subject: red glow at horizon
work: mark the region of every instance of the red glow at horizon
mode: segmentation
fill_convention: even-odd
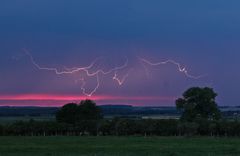
[[[89,99],[97,101],[120,100],[156,100],[167,101],[171,101],[175,99],[176,97],[150,96],[110,96],[98,95],[100,96],[92,96],[90,97],[86,96],[68,95],[59,95],[41,94],[21,94],[19,95],[0,95],[0,100],[13,101],[19,101],[34,100],[38,101],[45,100],[62,101],[66,101],[81,100]]]

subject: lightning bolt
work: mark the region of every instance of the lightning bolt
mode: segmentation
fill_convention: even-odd
[[[183,73],[186,77],[193,79],[199,79],[206,76],[206,74],[204,75],[195,76],[190,74],[189,73],[187,69],[185,68],[187,67],[181,67],[183,66],[179,63],[173,60],[169,59],[165,61],[157,62],[154,63],[146,59],[139,57],[138,58],[144,67],[145,71],[147,70],[146,66],[144,65],[147,64],[151,66],[158,66],[168,64],[172,64],[176,66],[179,72]],[[148,76],[148,73],[147,74]]]
[[[123,79],[118,78],[118,75],[116,70],[113,77],[113,80],[117,81],[117,82],[119,86],[123,85],[123,84],[129,75],[130,71],[134,70],[132,69],[131,69],[126,73],[128,74],[126,74],[121,78]]]
[[[34,58],[28,50],[24,48],[23,50],[28,57],[29,57],[31,62],[38,70],[42,70],[54,72],[57,75],[71,74],[84,72],[88,78],[93,77],[96,79],[96,84],[92,90],[88,91],[87,92],[86,86],[86,82],[84,78],[82,77],[75,81],[76,83],[80,81],[81,81],[81,86],[80,86],[82,93],[86,96],[91,96],[97,91],[100,86],[100,75],[107,75],[113,73],[112,78],[112,80],[116,82],[119,86],[122,86],[125,82],[133,68],[132,68],[124,75],[120,77],[118,72],[128,67],[129,62],[127,57],[125,57],[125,62],[121,65],[116,65],[116,66],[112,68],[107,70],[101,69],[94,69],[92,68],[96,66],[96,63],[103,59],[102,57],[97,58],[87,66],[81,67],[74,67],[70,68],[64,67],[60,71],[58,68],[46,67],[41,66],[36,62]],[[182,73],[187,77],[193,79],[199,79],[207,75],[202,75],[196,76],[189,74],[188,70],[179,63],[173,60],[169,59],[165,61],[157,62],[152,62],[146,59],[139,57],[137,57],[144,68],[148,76],[148,74],[147,65],[154,66],[158,66],[167,64],[171,64],[175,65],[178,71]]]
[[[70,68],[64,67],[64,70],[59,70],[56,68],[43,67],[38,64],[28,50],[24,48],[23,50],[30,59],[32,64],[38,69],[41,70],[51,71],[55,73],[56,75],[71,74],[77,73],[83,71],[85,72],[88,77],[95,77],[96,79],[96,86],[89,92],[87,92],[85,86],[86,86],[86,82],[84,78],[82,78],[78,79],[82,82],[81,89],[83,94],[90,97],[91,96],[96,92],[100,85],[100,74],[105,75],[107,75],[114,72],[114,75],[112,79],[116,81],[118,85],[122,85],[125,81],[125,80],[128,76],[128,74],[124,75],[122,79],[118,78],[117,72],[127,67],[128,65],[128,61],[127,57],[125,63],[120,66],[117,66],[106,71],[102,69],[99,69],[93,72],[90,72],[90,71],[98,61],[102,59],[103,58],[98,58],[93,61],[89,66],[83,67],[76,67]]]

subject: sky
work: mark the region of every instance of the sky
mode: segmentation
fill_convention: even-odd
[[[99,104],[129,104],[139,106],[175,106],[174,100],[181,96],[184,91],[190,87],[196,86],[205,87],[212,87],[218,94],[217,101],[220,106],[233,106],[240,105],[239,101],[240,75],[239,69],[240,65],[240,9],[240,0],[203,0],[199,1],[185,0],[167,0],[163,1],[155,0],[148,1],[144,0],[70,0],[35,0],[0,0],[0,105],[29,106],[60,106],[69,102],[76,102],[87,98],[95,100]]]

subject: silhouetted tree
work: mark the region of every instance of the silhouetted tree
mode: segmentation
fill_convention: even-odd
[[[77,116],[79,112],[78,111],[78,105],[74,103],[70,103],[65,105],[56,113],[56,120],[59,122],[68,123],[73,124],[77,122]]]
[[[198,130],[197,132],[199,125],[197,123],[193,122],[183,122],[179,123],[178,127],[179,135],[192,136],[196,134],[197,134]]]
[[[77,115],[78,121],[85,120],[98,120],[102,118],[102,116],[101,111],[99,107],[97,107],[95,102],[91,100],[83,100],[83,102],[82,100],[78,106],[78,111]]]
[[[56,114],[56,120],[59,122],[72,124],[76,124],[76,123],[88,120],[98,120],[102,118],[101,111],[96,105],[96,103],[90,100],[82,100],[78,106],[76,103],[70,103],[63,106]]]
[[[110,135],[112,130],[113,130],[112,126],[112,122],[108,120],[103,120],[99,123],[98,127],[99,125],[98,129],[99,128],[98,130],[101,134],[102,135],[106,136],[104,135]]]
[[[183,93],[183,98],[180,98],[176,100],[176,108],[183,111],[181,118],[182,120],[191,122],[196,120],[197,119],[217,120],[220,119],[221,115],[219,110],[215,101],[215,99],[217,95],[213,90],[213,89],[207,87],[203,88],[198,87],[194,87],[189,89]]]

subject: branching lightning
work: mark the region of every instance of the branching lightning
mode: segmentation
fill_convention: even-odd
[[[103,75],[107,75],[114,72],[114,75],[112,79],[116,81],[118,85],[122,85],[129,74],[124,75],[123,78],[118,78],[117,72],[127,67],[128,65],[128,61],[127,57],[125,63],[120,66],[117,66],[106,71],[102,69],[99,69],[93,72],[91,72],[89,71],[93,68],[97,61],[98,61],[102,58],[98,58],[93,61],[89,66],[83,67],[78,67],[68,68],[64,67],[64,70],[61,70],[61,71],[56,68],[43,67],[38,64],[34,59],[27,49],[23,49],[26,54],[27,55],[28,55],[31,61],[31,62],[37,69],[42,70],[51,71],[58,75],[68,74],[72,74],[77,73],[82,71],[85,72],[88,77],[95,77],[96,79],[96,85],[93,90],[92,90],[89,92],[87,92],[85,87],[86,83],[85,79],[83,78],[78,79],[82,82],[81,89],[83,94],[87,96],[91,96],[96,92],[100,85],[100,79],[99,75],[101,74]]]
[[[130,71],[134,70],[134,68],[132,68],[124,75],[120,78],[119,73],[122,69],[123,70],[129,66],[128,63],[129,63],[127,57],[126,60],[122,65],[116,66],[108,70],[105,70],[101,68],[100,69],[92,68],[96,66],[96,63],[103,59],[101,57],[96,59],[87,66],[83,67],[75,67],[69,68],[65,67],[61,70],[57,69],[58,68],[46,67],[40,66],[35,60],[34,58],[27,49],[23,49],[23,50],[30,59],[32,64],[39,70],[42,70],[54,72],[56,75],[73,74],[78,73],[82,74],[83,71],[86,75],[88,79],[92,77],[96,79],[96,84],[92,90],[88,91],[87,92],[86,85],[86,80],[82,77],[75,81],[77,82],[81,81],[81,89],[83,94],[87,96],[92,96],[98,89],[100,85],[100,75],[107,75],[112,74],[112,80],[114,80],[119,86],[123,85],[126,80],[129,76]],[[165,61],[157,62],[152,62],[146,59],[139,57],[138,58],[138,59],[143,66],[146,73],[148,74],[147,65],[152,66],[158,66],[167,64],[171,64],[175,65],[178,71],[182,73],[187,77],[193,79],[199,79],[207,75],[202,75],[196,76],[189,74],[188,70],[179,63],[173,60],[169,59]]]
[[[113,80],[117,81],[117,82],[120,86],[123,85],[123,84],[129,75],[130,71],[134,70],[132,69],[131,69],[127,72],[128,73],[124,75],[121,79],[119,78],[118,77],[117,71],[115,71],[114,75]]]
[[[168,64],[172,64],[176,66],[179,72],[183,73],[186,77],[194,79],[199,79],[207,75],[202,75],[196,76],[189,74],[188,69],[187,71],[186,67],[182,67],[181,64],[173,60],[167,59],[169,60],[158,62],[156,62],[154,63],[146,59],[138,57],[145,69],[146,71],[147,69],[145,65],[146,64],[150,65],[151,66],[158,66]]]

